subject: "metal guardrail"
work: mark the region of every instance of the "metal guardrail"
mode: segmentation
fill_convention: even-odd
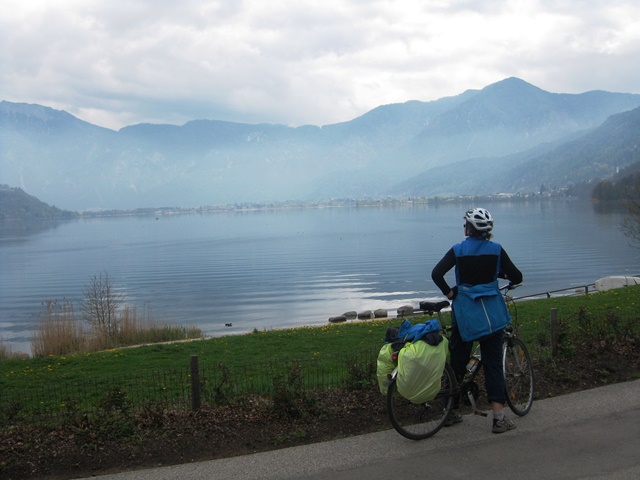
[[[550,298],[553,296],[568,296],[588,294],[588,293],[597,291],[594,283],[586,285],[573,287],[563,288],[565,289],[552,290],[540,293],[527,295],[518,297],[511,297],[514,301],[526,299],[546,298]]]

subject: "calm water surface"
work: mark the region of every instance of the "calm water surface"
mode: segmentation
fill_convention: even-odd
[[[127,304],[149,311],[152,317],[169,323],[200,326],[207,335],[241,333],[257,329],[326,324],[328,317],[347,312],[388,308],[392,310],[406,303],[417,305],[418,300],[441,298],[430,278],[431,269],[452,244],[463,239],[463,206],[387,208],[335,208],[242,212],[196,215],[86,219],[58,224],[0,225],[0,336],[16,350],[30,352],[30,336],[37,327],[44,300],[72,301],[78,310],[83,290],[93,276],[108,272],[111,282],[124,294]],[[588,204],[560,202],[486,204],[496,220],[495,236],[523,272],[526,284],[516,292],[525,295],[589,284],[604,276],[640,274],[640,250],[633,248],[619,230],[622,215],[596,213]]]

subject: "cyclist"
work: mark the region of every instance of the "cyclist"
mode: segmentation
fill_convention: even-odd
[[[522,283],[522,273],[513,263],[501,245],[491,240],[494,221],[490,213],[485,208],[471,208],[464,215],[464,228],[466,239],[452,247],[432,270],[432,280],[452,302],[452,329],[450,338],[451,364],[458,381],[462,381],[474,341],[480,342],[487,395],[493,410],[493,433],[502,433],[515,428],[515,423],[504,415],[505,395],[505,386],[502,368],[503,329],[510,321],[508,310],[500,292],[497,278],[509,279],[510,284]],[[444,425],[450,426],[463,420],[455,406]],[[443,276],[454,266],[456,284],[452,289]]]

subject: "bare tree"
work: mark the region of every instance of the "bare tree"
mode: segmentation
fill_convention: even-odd
[[[111,339],[118,331],[119,325],[118,310],[123,302],[123,295],[116,290],[110,281],[109,275],[106,272],[97,276],[93,276],[88,284],[83,291],[85,301],[81,306],[82,318],[101,334]]]

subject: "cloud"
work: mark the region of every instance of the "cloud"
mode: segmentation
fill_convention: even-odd
[[[639,30],[633,20],[640,17],[640,8],[631,1],[591,1],[587,9],[580,0],[460,1],[328,0],[321,2],[286,0],[261,1],[255,0],[182,1],[122,0],[65,1],[5,0],[0,27],[0,96],[6,100],[38,103],[66,110],[86,120],[114,128],[139,122],[182,123],[195,118],[213,118],[232,121],[322,125],[351,119],[381,104],[418,100],[435,100],[515,75],[550,91],[575,93],[596,89],[637,93]]]

